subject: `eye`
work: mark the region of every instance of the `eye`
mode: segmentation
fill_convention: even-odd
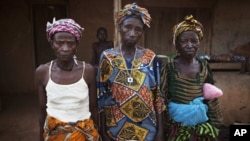
[[[139,27],[136,27],[135,30],[137,32],[143,32],[143,29]]]
[[[71,47],[76,45],[76,42],[74,41],[54,41],[55,45],[58,46],[64,46],[62,45],[66,44]]]
[[[194,44],[196,44],[200,41],[196,39],[190,41]]]
[[[184,44],[188,42],[188,40],[181,39],[179,40],[181,44]]]
[[[54,41],[55,44],[59,46],[61,46],[65,43],[62,41]]]
[[[70,46],[75,46],[76,44],[76,42],[74,41],[69,41],[66,43]]]

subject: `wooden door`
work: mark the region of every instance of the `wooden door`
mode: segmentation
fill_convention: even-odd
[[[50,46],[47,40],[46,31],[46,24],[49,20],[51,23],[54,17],[57,19],[66,18],[67,16],[67,9],[66,5],[62,4],[58,5],[40,4],[36,4],[32,6],[33,18],[34,38],[35,58],[35,65],[36,67],[51,60],[55,58],[54,52]]]

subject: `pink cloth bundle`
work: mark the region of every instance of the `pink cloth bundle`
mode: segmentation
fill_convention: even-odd
[[[217,98],[223,95],[223,94],[222,90],[214,85],[207,83],[206,82],[203,86],[203,93],[204,99],[210,100],[216,98]]]

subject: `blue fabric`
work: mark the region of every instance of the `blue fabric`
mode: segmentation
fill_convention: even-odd
[[[206,104],[203,103],[204,98],[202,97],[200,97],[195,99],[188,104],[180,104],[172,102],[169,102],[168,107],[170,117],[176,121],[176,122],[180,122],[185,126],[194,126],[200,123],[206,122],[208,120],[207,113],[208,108]]]
[[[131,133],[122,132],[124,129],[129,128],[134,131],[135,136],[139,138],[138,140],[143,140],[152,141],[156,135],[157,132],[156,115],[160,111],[162,111],[163,97],[160,92],[159,88],[160,78],[159,66],[156,58],[154,53],[150,49],[145,49],[144,54],[141,59],[137,59],[134,63],[134,59],[124,61],[124,59],[119,52],[112,49],[108,49],[103,52],[101,56],[97,76],[98,100],[98,111],[105,111],[106,121],[106,130],[111,136],[115,140],[122,137],[120,135],[130,134]],[[139,119],[137,115],[143,112],[137,112],[136,108],[132,109],[133,112],[123,110],[125,105],[130,103],[130,100],[135,97],[140,97],[136,100],[129,104],[138,102],[143,108],[145,111],[148,107],[148,113],[145,112],[145,117]],[[130,74],[134,81],[132,84],[127,83],[127,79],[126,77]],[[126,124],[132,124],[138,126],[138,127],[133,126],[127,127]],[[131,73],[131,67],[134,73]],[[131,136],[125,136],[129,138]],[[141,99],[143,101],[138,101]]]

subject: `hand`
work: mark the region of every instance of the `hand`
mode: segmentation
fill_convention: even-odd
[[[100,133],[101,139],[101,141],[112,141],[110,137],[108,136],[106,132],[102,132]]]
[[[157,133],[155,137],[154,141],[165,141],[165,137],[163,133],[161,132],[157,132]]]

